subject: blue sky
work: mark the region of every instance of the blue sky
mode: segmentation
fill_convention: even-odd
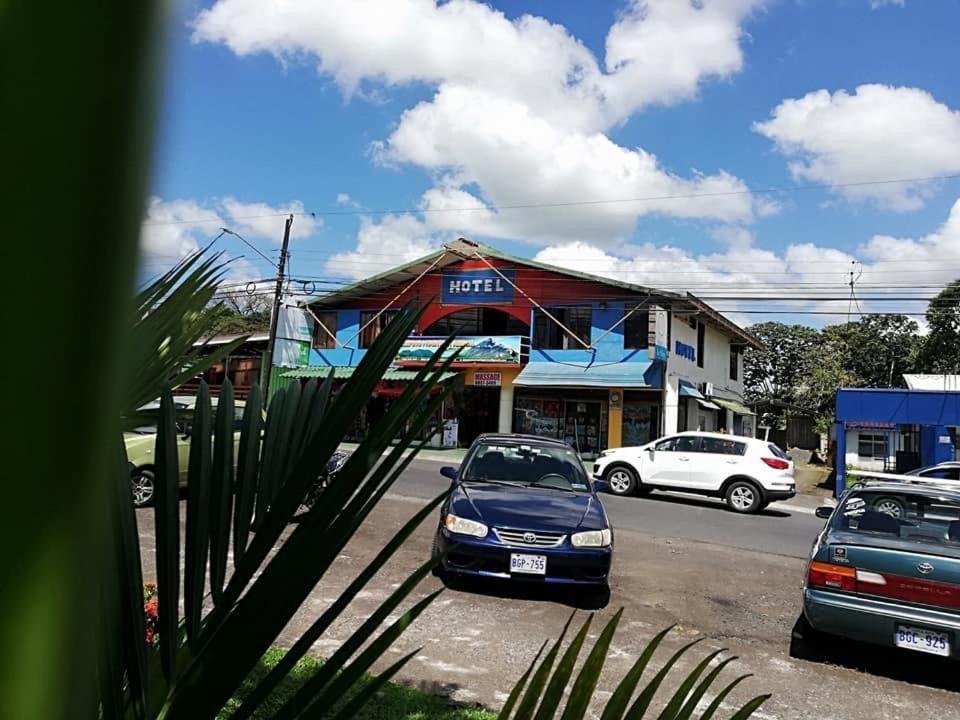
[[[955,0],[889,2],[769,0],[649,0],[645,2],[540,1],[487,3],[398,0],[339,2],[223,0],[215,3],[181,2],[169,21],[165,81],[144,239],[144,274],[153,274],[229,226],[273,258],[278,251],[285,211],[312,213],[295,217],[291,259],[295,276],[347,280],[411,259],[462,233],[514,253],[640,283],[718,295],[796,295],[799,287],[839,293],[853,260],[873,295],[905,295],[902,285],[936,286],[960,276],[960,181],[866,185],[874,181],[960,175],[960,86],[955,77],[960,4]],[[848,304],[802,301],[781,304],[715,301],[743,324],[770,319],[758,309],[783,309],[786,318],[820,325]],[[225,235],[217,243],[237,260],[235,280],[270,277],[271,266],[236,239]],[[864,309],[920,311],[922,303],[876,302]],[[498,209],[505,205],[583,202],[598,203],[561,208]],[[793,192],[761,193],[764,188],[795,188]],[[372,211],[409,210],[385,216]]]

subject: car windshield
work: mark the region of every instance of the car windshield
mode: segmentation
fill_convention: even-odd
[[[853,493],[846,498],[832,521],[832,529],[858,534],[931,544],[960,549],[960,500],[935,493],[900,492],[877,488]]]
[[[463,474],[463,480],[467,482],[504,482],[517,485],[550,487],[577,492],[589,492],[589,486],[585,472],[577,455],[572,449],[520,444],[480,444],[475,450]]]

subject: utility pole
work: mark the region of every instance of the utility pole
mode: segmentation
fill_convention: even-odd
[[[263,396],[265,404],[269,402],[269,391],[280,309],[281,309],[282,294],[290,232],[293,221],[292,213],[286,220],[278,268],[278,273],[275,291],[267,349],[265,356],[266,367],[263,372]]]

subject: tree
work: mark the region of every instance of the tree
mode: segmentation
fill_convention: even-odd
[[[821,334],[823,346],[838,358],[846,375],[858,386],[877,388],[897,387],[902,385],[902,375],[914,370],[919,343],[918,324],[905,315],[873,315],[864,317],[858,321],[825,327]]]
[[[843,347],[839,348],[829,341],[809,349],[805,364],[809,369],[809,373],[797,394],[797,404],[810,412],[814,418],[816,432],[826,435],[834,421],[836,391],[842,387],[852,387],[861,385],[860,379],[846,367]]]
[[[930,331],[923,340],[918,356],[918,366],[923,372],[951,374],[960,372],[960,278],[951,283],[930,301],[926,313],[926,320]]]
[[[815,329],[801,325],[788,325],[777,322],[768,322],[752,326],[746,329],[761,341],[763,349],[748,349],[744,356],[744,377],[745,395],[748,400],[779,400],[793,403],[796,399],[797,390],[804,381],[808,373],[807,359],[809,351],[819,340],[819,334]]]

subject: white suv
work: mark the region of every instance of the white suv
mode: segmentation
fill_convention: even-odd
[[[612,493],[619,495],[642,494],[654,489],[675,490],[724,498],[731,509],[743,513],[758,512],[771,502],[795,496],[794,466],[790,457],[775,444],[757,439],[707,432],[684,432],[663,438],[639,447],[626,447],[603,451],[594,465],[594,478],[606,480]]]

